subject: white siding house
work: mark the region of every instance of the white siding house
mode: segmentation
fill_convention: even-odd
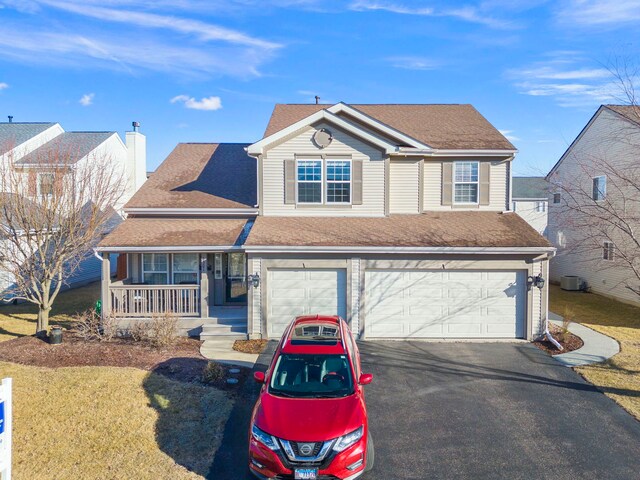
[[[513,187],[512,198],[512,210],[524,219],[543,236],[547,237],[548,217],[548,184],[543,177],[513,177],[512,182]]]
[[[120,216],[124,217],[123,207],[146,179],[146,137],[138,132],[136,123],[134,131],[126,133],[126,145],[116,132],[67,132],[57,123],[1,122],[0,127],[0,169],[21,168],[34,182],[29,182],[25,192],[1,192],[27,196],[37,201],[47,184],[47,176],[52,177],[46,170],[46,165],[56,155],[65,156],[65,161],[77,168],[85,168],[97,160],[99,164],[109,163],[115,170],[115,175],[121,175],[125,180],[125,192],[118,204],[111,206]],[[101,261],[88,250],[86,258],[75,272],[66,279],[64,288],[78,286],[101,279]],[[0,292],[6,292],[13,283],[12,276],[5,271],[0,274]],[[113,224],[119,223],[115,218]]]
[[[625,263],[619,259],[615,240],[603,235],[593,235],[593,228],[585,227],[583,222],[577,221],[576,212],[566,208],[568,200],[596,205],[601,201],[617,206],[617,211],[623,212],[631,229],[638,231],[640,227],[638,219],[640,198],[637,190],[629,191],[624,188],[616,188],[614,179],[609,177],[611,172],[617,171],[629,178],[640,179],[640,145],[637,141],[640,130],[639,120],[634,107],[602,105],[546,177],[550,184],[549,197],[549,218],[548,239],[558,247],[557,256],[551,260],[551,281],[560,282],[562,276],[580,276],[583,288],[630,303],[640,304],[640,297],[629,289],[629,285],[637,289],[640,282]],[[593,195],[602,195],[598,199]]]

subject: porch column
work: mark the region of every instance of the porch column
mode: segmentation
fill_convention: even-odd
[[[200,318],[205,318],[209,316],[209,290],[207,268],[208,270],[207,259],[207,254],[201,254],[200,261]]]
[[[103,260],[102,263],[102,271],[101,294],[101,312],[102,316],[109,316],[111,312],[111,306],[110,287],[111,281],[110,258],[110,254],[105,251],[102,255]]]

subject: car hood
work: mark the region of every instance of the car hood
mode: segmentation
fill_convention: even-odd
[[[365,417],[364,405],[359,395],[354,394],[347,397],[332,399],[294,399],[275,396],[265,392],[257,403],[254,416],[256,426],[266,432],[279,438],[292,441],[324,441],[339,437],[356,429],[364,423]]]

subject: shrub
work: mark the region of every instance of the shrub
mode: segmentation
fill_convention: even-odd
[[[79,337],[85,340],[110,341],[117,336],[117,320],[112,316],[106,316],[103,318],[93,309],[89,309],[77,314],[73,317],[73,330]]]
[[[149,320],[134,320],[127,331],[127,336],[134,341],[146,343],[155,348],[161,348],[170,345],[175,342],[178,336],[178,318],[169,313],[155,315]]]
[[[209,361],[203,369],[202,375],[202,379],[203,383],[210,384],[214,384],[220,381],[225,378],[226,372],[222,365],[214,361]]]
[[[569,307],[565,307],[563,314],[563,318],[562,325],[560,328],[560,332],[558,335],[560,342],[565,342],[567,337],[569,333],[569,328],[575,319],[575,313],[573,309]]]

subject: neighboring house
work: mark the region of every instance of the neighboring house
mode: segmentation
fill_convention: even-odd
[[[121,217],[115,216],[114,225],[124,215],[122,208],[146,179],[146,137],[138,132],[136,123],[133,131],[126,133],[126,145],[116,132],[67,132],[57,123],[5,122],[0,122],[0,168],[21,168],[29,178],[27,192],[1,192],[4,194],[25,195],[34,200],[49,193],[54,186],[50,167],[57,156],[65,164],[79,166],[84,162],[91,164],[92,160],[98,159],[109,160],[118,173],[126,177],[126,188],[120,204],[111,206]],[[89,255],[80,266],[65,282],[65,287],[78,286],[101,279],[101,261],[93,255]],[[14,283],[10,273],[0,271],[0,291],[5,291]]]
[[[113,254],[127,254],[127,279],[112,283],[108,274],[103,275],[103,312],[126,320],[123,325],[165,311],[181,314],[182,327],[202,336],[240,333],[255,338],[278,338],[294,316],[304,314],[340,314],[359,338],[534,338],[543,331],[547,314],[546,283],[548,260],[555,249],[520,217],[510,211],[511,164],[517,149],[470,105],[337,105],[276,105],[263,138],[252,144],[179,144],[125,207],[129,218],[99,244],[106,273]]]
[[[615,172],[629,179],[640,179],[638,167],[640,126],[637,106],[602,105],[551,170],[546,178],[550,182],[548,239],[558,247],[558,253],[551,263],[551,281],[560,282],[562,276],[580,276],[582,288],[627,302],[640,303],[639,296],[624,286],[629,282],[637,284],[637,278],[624,263],[620,261],[614,240],[604,235],[593,238],[593,229],[583,220],[577,220],[576,214],[566,207],[568,200],[579,202],[583,205],[619,205],[618,212],[626,212],[623,216],[631,229],[637,232],[640,228],[638,221],[638,183],[628,191],[609,176]]]
[[[544,177],[512,177],[512,210],[522,217],[539,233],[546,237],[548,221],[548,184]]]

